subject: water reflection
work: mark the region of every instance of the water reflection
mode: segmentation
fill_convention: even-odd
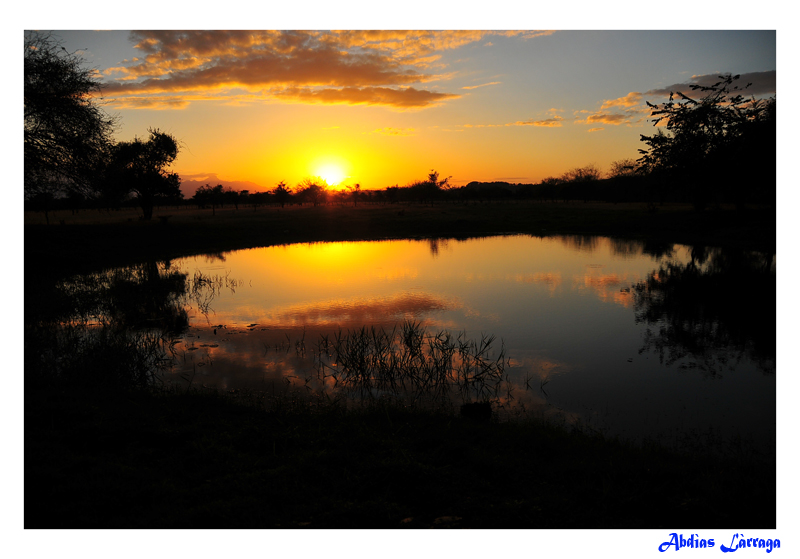
[[[171,335],[178,335],[185,331],[189,324],[184,297],[187,293],[187,274],[171,268],[171,262],[160,264],[153,260],[140,265],[76,277],[60,284],[57,289],[59,293],[53,300],[58,302],[51,309],[53,313],[50,318],[73,322],[93,322],[116,329],[141,330],[151,328],[160,329]]]
[[[616,434],[638,438],[676,429],[717,429],[726,433],[774,437],[774,376],[757,373],[775,370],[775,264],[772,256],[584,236],[542,238],[513,236],[481,239],[323,243],[254,249],[142,265],[73,279],[62,284],[58,314],[62,321],[88,320],[119,330],[161,330],[171,367],[166,374],[173,381],[228,390],[332,390],[331,375],[319,376],[321,342],[367,327],[389,330],[411,320],[434,334],[444,330],[474,341],[493,334],[503,349],[502,381],[491,395],[496,407],[507,414],[532,413],[566,422],[583,422]],[[680,375],[687,368],[699,369],[705,375]]]
[[[637,322],[648,324],[642,351],[652,351],[658,354],[661,361],[669,365],[690,356],[692,361],[683,364],[683,368],[696,368],[714,378],[744,358],[752,360],[766,373],[775,373],[776,337],[776,285],[774,256],[742,251],[724,251],[697,246],[691,252],[691,260],[685,263],[670,262],[663,265],[634,287]]]
[[[298,325],[336,325],[340,324],[353,325],[369,324],[386,326],[395,324],[421,316],[458,307],[459,303],[427,293],[401,293],[390,297],[369,299],[356,299],[325,301],[318,303],[272,309],[265,319],[271,324],[286,327]]]
[[[449,240],[440,238],[432,238],[428,240],[430,252],[433,257],[435,257],[439,255],[440,250],[446,250],[449,245]]]
[[[587,266],[586,274],[574,278],[574,284],[576,289],[581,290],[587,289],[592,291],[599,300],[606,302],[612,302],[629,308],[633,306],[633,296],[630,289],[633,277],[625,273],[621,274],[617,273],[604,273],[603,266],[597,265]]]

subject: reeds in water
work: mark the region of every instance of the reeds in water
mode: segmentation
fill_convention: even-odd
[[[391,398],[409,399],[413,403],[426,402],[438,407],[452,407],[454,396],[464,402],[480,401],[487,402],[495,398],[504,378],[505,357],[502,342],[498,353],[493,350],[494,336],[483,335],[479,341],[469,340],[463,332],[455,336],[445,330],[430,334],[419,322],[406,322],[390,331],[372,326],[350,331],[338,331],[331,340],[326,337],[322,338],[315,356],[318,375],[324,380],[331,376],[335,387],[357,394],[363,401]]]

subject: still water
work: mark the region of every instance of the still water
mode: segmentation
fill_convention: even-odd
[[[372,325],[389,331],[405,321],[416,321],[432,334],[443,330],[478,340],[492,336],[494,357],[502,350],[506,382],[494,401],[502,414],[527,413],[625,438],[653,437],[668,442],[687,436],[723,439],[736,436],[773,446],[776,414],[775,339],[775,256],[674,245],[654,245],[596,237],[555,237],[503,236],[463,240],[405,240],[287,245],[186,258],[158,264],[160,274],[180,272],[191,278],[212,278],[215,289],[186,303],[187,325],[173,338],[177,359],[169,377],[224,390],[274,390],[276,386],[307,386],[313,367],[300,348],[313,349],[323,337]]]

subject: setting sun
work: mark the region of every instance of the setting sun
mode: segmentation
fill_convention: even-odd
[[[316,165],[313,174],[325,180],[328,185],[333,187],[338,186],[349,177],[344,169],[344,165],[339,162],[333,162],[329,160]]]

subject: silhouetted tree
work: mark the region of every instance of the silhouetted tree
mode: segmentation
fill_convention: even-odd
[[[360,184],[356,183],[356,184],[347,187],[349,194],[354,203],[354,207],[357,206],[358,199],[361,192],[361,188]]]
[[[656,211],[655,194],[652,188],[647,188],[646,178],[639,168],[637,161],[631,158],[613,161],[602,189],[603,200],[612,202],[640,200],[648,199],[650,210]]]
[[[385,191],[386,195],[386,199],[389,203],[393,204],[398,202],[400,197],[399,193],[400,189],[398,185],[386,187]]]
[[[254,211],[256,211],[259,206],[268,204],[274,197],[271,192],[255,192],[249,194],[247,198],[249,203],[252,205]]]
[[[651,107],[654,125],[664,122],[666,131],[659,130],[652,136],[641,135],[641,140],[649,147],[639,150],[641,156],[637,161],[646,172],[659,175],[674,183],[682,183],[692,194],[695,207],[700,210],[722,195],[734,199],[741,207],[748,191],[766,189],[773,192],[776,160],[775,143],[775,99],[758,100],[753,97],[745,98],[743,92],[750,84],[742,88],[733,84],[740,77],[728,74],[719,77],[720,81],[710,86],[690,85],[691,89],[706,94],[700,99],[694,99],[681,92],[670,93],[669,101],[659,105],[647,104]]]
[[[98,99],[101,89],[92,69],[83,67],[84,60],[75,54],[69,52],[53,37],[35,32],[26,32],[24,42],[24,183],[26,199],[46,190],[52,194],[63,191],[75,190],[91,194],[97,187],[98,172],[109,151],[115,120],[101,109]]]
[[[618,160],[612,162],[608,175],[609,178],[629,177],[635,174],[638,166],[635,160],[629,158],[627,159]]]
[[[222,204],[224,208],[224,203],[233,204],[236,210],[238,209],[239,197],[239,192],[228,187],[223,189]]]
[[[561,178],[563,182],[589,182],[599,180],[601,176],[599,169],[593,165],[588,165],[583,167],[577,167],[570,170],[563,174]]]
[[[210,205],[212,208],[212,215],[215,215],[215,208],[222,205],[225,193],[221,184],[212,187],[208,184],[199,186],[194,196],[195,201],[202,209]]]
[[[540,182],[541,189],[540,191],[543,198],[548,198],[554,202],[558,198],[561,186],[563,182],[562,178],[552,177],[547,177]]]
[[[290,201],[292,194],[292,189],[285,185],[284,181],[281,181],[276,188],[271,191],[276,201],[280,204],[282,209],[284,207],[286,202]]]
[[[452,176],[439,180],[439,173],[432,169],[428,176],[428,181],[435,186],[437,190],[446,190],[450,188],[449,180],[453,177]]]
[[[450,177],[443,179],[439,179],[439,174],[436,170],[431,170],[426,180],[413,182],[407,187],[412,198],[421,202],[425,202],[429,201],[432,205],[436,199],[440,197],[441,192],[450,188],[449,181]]]
[[[109,188],[125,195],[135,193],[146,221],[151,219],[154,205],[158,199],[182,199],[183,195],[180,190],[180,177],[175,173],[168,173],[167,168],[177,157],[179,150],[178,143],[174,136],[156,129],[149,129],[150,136],[147,142],[137,137],[128,142],[120,142],[114,147],[111,161],[108,168]]]
[[[562,184],[561,188],[565,199],[573,199],[581,197],[586,201],[595,194],[590,188],[599,181],[601,174],[599,170],[595,165],[588,165],[583,167],[577,167],[570,170],[563,174],[561,178]]]
[[[238,210],[238,203],[241,203],[246,206],[250,201],[250,191],[246,189],[237,193],[238,198],[236,204]]]
[[[297,185],[298,193],[302,200],[307,200],[312,202],[313,206],[318,206],[319,204],[324,202],[327,196],[327,185],[324,180],[317,178],[306,178]]]

